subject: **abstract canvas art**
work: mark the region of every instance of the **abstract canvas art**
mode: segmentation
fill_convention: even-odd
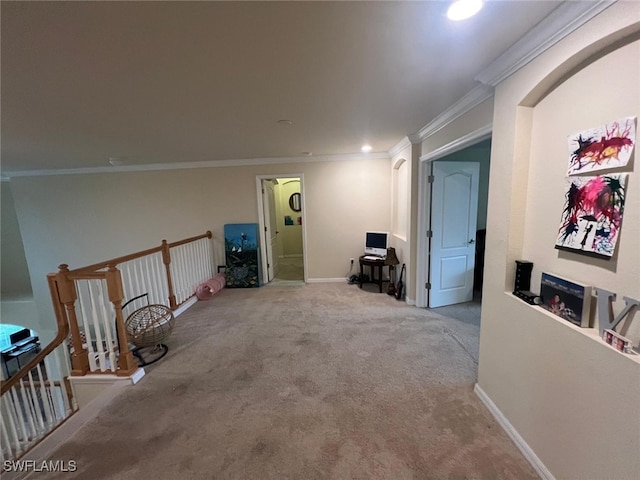
[[[625,201],[625,191],[628,174],[611,174],[588,177],[571,177],[567,179],[568,186],[565,198],[565,203],[557,236],[556,248],[594,256],[610,258],[614,253],[621,226]]]
[[[636,117],[628,117],[623,119],[614,121],[602,126],[579,132],[568,137],[568,144],[570,156],[568,166],[567,175],[583,175],[595,171],[627,166],[635,145],[636,131]]]

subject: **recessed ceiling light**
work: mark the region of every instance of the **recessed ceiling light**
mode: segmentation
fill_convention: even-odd
[[[361,152],[367,153],[371,151],[372,149],[373,148],[369,145],[363,145],[361,149],[363,151]]]
[[[293,123],[292,121],[285,119],[281,119],[277,121],[278,124],[285,125],[292,125]]]
[[[455,0],[451,5],[447,11],[447,15],[450,20],[457,21],[463,20],[469,18],[479,12],[483,5],[483,0]]]
[[[120,157],[109,157],[108,160],[109,164],[113,166],[119,166],[124,164],[124,162],[122,158]]]
[[[306,152],[301,152],[303,156],[312,156],[312,152],[308,151],[304,151]]]

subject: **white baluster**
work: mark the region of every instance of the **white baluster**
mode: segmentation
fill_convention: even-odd
[[[44,421],[48,428],[51,428],[54,422],[55,418],[54,412],[52,408],[51,401],[48,391],[45,384],[46,381],[41,368],[40,364],[36,364],[36,369],[39,381],[39,389],[40,397],[42,402],[43,412],[42,412]]]
[[[28,434],[25,438],[33,437],[37,436],[37,430],[35,418],[35,413],[33,410],[33,406],[28,392],[24,385],[23,379],[21,379],[19,383],[20,383],[20,388],[18,392],[22,402],[26,423]]]
[[[11,445],[13,445],[16,451],[20,443],[16,423],[15,413],[16,405],[11,395],[7,394],[6,399],[2,402],[2,406],[7,413],[2,415],[3,420],[2,425],[4,432],[5,424],[8,428],[8,432],[6,432],[7,437],[5,440],[5,445],[8,445],[11,453]]]
[[[99,283],[99,297],[102,310],[102,315],[107,345],[110,367],[114,373],[117,369],[117,363],[115,351],[116,345],[115,345],[113,328],[115,324],[115,312],[113,321],[110,320],[107,311],[107,304],[112,305],[108,302],[108,298],[104,294],[105,289],[101,280]]]
[[[154,258],[155,264],[155,269],[158,281],[158,296],[157,303],[165,305],[168,303],[168,291],[166,287],[166,282],[164,272],[164,264],[163,266],[161,255],[157,254]]]
[[[181,246],[182,262],[183,276],[183,280],[182,303],[188,298],[188,293],[190,284],[189,279],[188,256],[187,248],[188,248],[187,244]]]
[[[85,297],[84,289],[81,289],[79,283],[81,282],[76,282],[77,290],[79,293],[78,298],[80,305],[80,309],[82,318],[83,328],[85,335],[86,346],[87,348],[90,371],[95,371],[99,368],[96,363],[96,353],[93,344],[93,336],[88,321],[89,316],[87,312],[87,301]],[[87,291],[86,295],[91,295],[90,290],[90,285],[88,281],[84,281],[83,283],[86,287]]]
[[[54,352],[54,357],[55,363],[57,368],[60,373],[61,388],[62,394],[62,401],[64,406],[65,416],[69,414],[74,410],[75,406],[70,404],[68,395],[67,386],[66,382],[64,382],[64,375],[63,371],[61,367],[60,358],[58,354],[61,351],[57,348]],[[65,354],[64,359],[69,359]]]
[[[41,408],[32,374],[32,369],[28,373],[28,384],[34,411],[35,414],[36,426],[37,431],[40,432],[45,431],[45,421],[43,417],[43,413]]]
[[[29,435],[28,428],[26,421],[26,413],[27,412],[23,413],[20,408],[20,398],[21,396],[17,387],[17,385],[11,388],[12,412],[15,416],[14,418],[16,422],[17,426],[18,438],[27,439]],[[20,439],[17,444],[19,452],[21,451],[20,444]]]
[[[157,296],[158,296],[155,278],[155,272],[153,268],[153,260],[151,256],[145,256],[145,262],[146,268],[148,273],[147,273],[149,281],[149,303],[153,304],[157,303]]]
[[[90,293],[91,317],[93,322],[95,338],[96,338],[96,351],[99,364],[99,369],[103,372],[107,370],[105,353],[104,348],[104,343],[103,341],[101,327],[93,291],[90,286]],[[91,285],[91,282],[88,283]]]
[[[139,264],[136,260],[135,264],[134,262],[135,284],[136,287],[134,297],[146,293],[142,289],[142,283],[140,279],[139,268]],[[140,308],[142,299],[136,300],[133,305],[134,310]]]
[[[60,404],[59,389],[55,385],[54,376],[52,373],[54,371],[51,364],[51,356],[57,355],[55,350],[44,358],[45,370],[47,373],[47,378],[48,388],[51,393],[51,406],[53,410],[54,418],[59,421],[65,418],[64,410]],[[61,385],[62,383],[63,385],[62,376],[58,373],[55,378],[60,378]]]

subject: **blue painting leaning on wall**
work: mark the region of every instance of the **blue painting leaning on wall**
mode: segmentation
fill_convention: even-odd
[[[258,224],[226,224],[224,227],[225,245],[226,269],[226,286],[244,288],[259,287],[260,269],[260,264],[258,238]]]

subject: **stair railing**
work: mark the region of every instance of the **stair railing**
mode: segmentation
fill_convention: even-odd
[[[1,396],[0,407],[0,433],[1,455],[3,468],[10,462],[23,455],[77,411],[77,406],[67,377],[69,370],[69,357],[64,343],[69,333],[69,326],[58,305],[55,312],[57,327],[57,336],[17,372],[8,379],[3,379],[0,391]],[[58,295],[57,286],[49,275],[49,285],[52,296]]]
[[[70,271],[67,264],[60,265],[59,271],[47,276],[57,327],[56,337],[16,373],[7,379],[2,379],[0,387],[0,455],[3,467],[21,457],[70,417],[78,409],[68,378],[69,373],[74,376],[104,372],[127,376],[135,372],[138,366],[129,348],[124,323],[123,300],[147,293],[150,302],[168,305],[174,312],[195,294],[197,286],[213,275],[212,232],[207,233],[172,243],[163,240],[161,246]]]
[[[121,376],[129,376],[139,367],[130,350],[125,329],[125,315],[122,308],[124,301],[147,293],[149,296],[132,303],[132,311],[141,307],[143,301],[166,305],[175,311],[195,294],[197,286],[213,275],[212,233],[208,231],[204,234],[171,243],[163,240],[160,246],[77,269],[70,270],[66,264],[60,265],[59,271],[53,275],[60,294],[51,300],[64,315],[69,325],[71,336],[71,375],[80,376],[89,373],[114,373]]]

